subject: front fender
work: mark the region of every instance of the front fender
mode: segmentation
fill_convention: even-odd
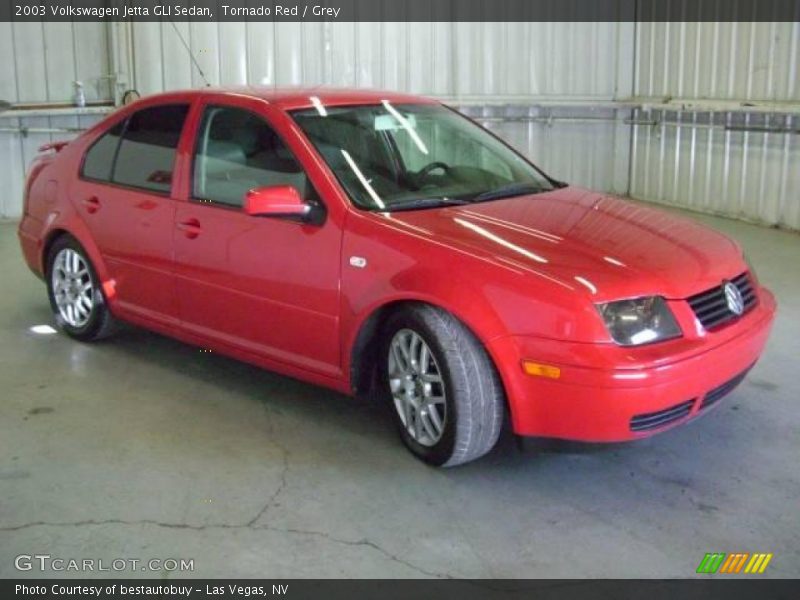
[[[396,273],[388,281],[380,278],[368,278],[362,282],[355,281],[356,276],[346,273],[343,277],[343,303],[352,339],[368,318],[383,307],[400,302],[423,302],[442,308],[455,316],[471,329],[482,342],[487,343],[494,338],[506,334],[504,323],[492,305],[486,298],[481,289],[471,281],[465,280],[456,282],[443,278],[441,273],[433,269],[420,266],[406,269]]]
[[[486,348],[493,360],[497,361],[488,342],[503,335],[503,325],[489,303],[483,302],[458,303],[457,296],[478,298],[479,293],[468,285],[458,287],[444,286],[433,273],[422,270],[410,270],[397,276],[392,283],[390,292],[378,279],[359,293],[351,295],[343,292],[342,331],[342,343],[343,371],[349,379],[348,384],[351,389],[358,391],[364,384],[364,380],[352,379],[368,375],[361,372],[364,362],[362,354],[368,354],[377,348],[370,343],[377,341],[376,328],[384,311],[400,304],[414,302],[425,303],[446,310],[467,326]]]
[[[448,311],[464,323],[489,350],[492,339],[513,334],[539,335],[544,338],[565,339],[578,333],[576,322],[584,309],[567,289],[545,283],[510,265],[504,265],[430,237],[419,235],[388,219],[379,221],[372,215],[352,213],[347,218],[342,248],[340,326],[342,344],[343,372],[352,375],[353,355],[364,351],[362,330],[370,328],[370,318],[390,304],[413,301],[424,302]]]

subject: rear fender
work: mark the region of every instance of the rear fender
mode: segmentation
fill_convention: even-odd
[[[107,300],[111,305],[114,299],[113,288],[113,282],[110,278],[109,272],[100,252],[85,224],[71,207],[71,204],[61,203],[60,206],[65,207],[64,211],[53,211],[47,215],[44,222],[40,260],[41,271],[44,275],[46,268],[47,254],[53,242],[61,235],[66,234],[70,235],[78,241],[84,249],[99,279]]]

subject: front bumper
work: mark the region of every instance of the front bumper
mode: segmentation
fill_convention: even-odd
[[[709,410],[723,394],[732,389],[761,355],[770,331],[776,308],[774,297],[768,290],[760,288],[758,305],[738,321],[718,332],[635,348],[625,348],[609,344],[574,343],[519,336],[498,338],[489,344],[491,353],[499,366],[509,400],[514,431],[520,435],[548,437],[593,442],[609,442],[630,440],[648,436],[687,421]],[[521,370],[523,358],[560,367],[558,380],[528,375]]]

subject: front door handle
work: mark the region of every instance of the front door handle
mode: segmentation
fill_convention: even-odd
[[[199,220],[195,218],[192,218],[178,223],[177,226],[178,229],[184,232],[185,236],[190,239],[194,239],[202,233],[202,229]]]
[[[100,204],[99,199],[95,196],[91,196],[83,200],[83,203],[88,213],[93,214],[97,212],[100,208]]]

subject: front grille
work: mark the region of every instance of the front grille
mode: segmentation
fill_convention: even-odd
[[[696,400],[693,399],[660,411],[636,415],[631,418],[630,427],[631,431],[638,432],[648,431],[662,427],[679,420],[683,418],[689,414]]]
[[[729,308],[725,297],[724,284],[688,298],[688,301],[696,316],[705,329],[709,330],[722,325],[738,317]],[[744,314],[754,307],[757,302],[756,293],[748,273],[744,272],[731,281],[738,289],[744,302]]]
[[[712,405],[734,390],[743,380],[746,376],[749,370],[749,367],[748,369],[718,387],[713,389],[706,394],[701,405],[701,410],[705,409]]]

